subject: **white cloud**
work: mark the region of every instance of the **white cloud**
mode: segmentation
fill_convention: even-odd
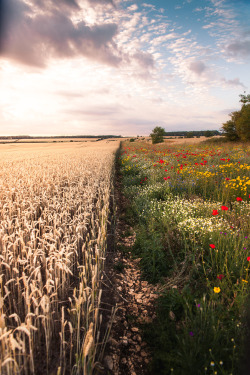
[[[215,1],[208,7],[200,10],[200,15],[206,23],[205,28],[199,33],[196,24],[187,24],[171,16],[166,7],[165,14],[153,4],[145,3],[140,5],[131,1],[63,0],[59,3],[51,0],[9,0],[8,4],[16,5],[7,19],[12,28],[12,41],[7,35],[2,55],[0,106],[1,125],[8,132],[38,134],[34,126],[42,130],[43,134],[55,133],[90,134],[110,134],[111,130],[115,134],[148,134],[156,122],[169,129],[176,127],[185,128],[217,127],[223,116],[215,113],[221,108],[232,107],[233,103],[225,98],[248,84],[247,78],[242,78],[241,72],[232,70],[229,60],[242,58],[248,49],[248,45],[243,43],[248,40],[248,33],[238,39],[239,31],[232,37],[233,31],[237,29],[237,23],[230,12],[224,12],[221,7],[225,7],[226,3]],[[21,62],[27,64],[22,66],[16,62]],[[209,41],[203,37],[209,35]],[[218,89],[221,95],[216,95]],[[24,133],[21,129],[28,129]]]

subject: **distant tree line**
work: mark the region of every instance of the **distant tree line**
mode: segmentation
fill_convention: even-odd
[[[201,136],[210,137],[218,135],[222,135],[220,134],[222,133],[217,130],[210,130],[190,131],[176,131],[166,132],[164,128],[158,126],[156,127],[155,127],[150,135],[153,144],[160,143],[164,141],[164,137],[174,137],[172,136],[179,137],[192,138]]]
[[[202,130],[198,131],[176,131],[166,132],[165,131],[164,136],[180,136],[188,138],[195,137],[205,136],[206,137],[210,137],[223,134],[220,131],[216,130]]]
[[[250,94],[246,95],[242,94],[238,96],[240,96],[241,108],[239,111],[235,111],[230,114],[231,119],[226,122],[222,126],[223,133],[229,141],[239,141],[237,140],[246,141],[250,141]]]

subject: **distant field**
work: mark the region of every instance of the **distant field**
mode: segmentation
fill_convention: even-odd
[[[0,139],[0,143],[39,143],[66,142],[94,142],[101,138],[50,138],[46,139],[40,138],[33,138],[31,139]]]
[[[114,157],[120,141],[105,141],[96,142],[32,144],[0,144],[0,151],[0,323],[0,374],[70,374],[74,366],[74,374],[87,373],[94,364],[100,325],[99,307],[101,294],[100,281],[105,254],[110,195],[113,187]]]

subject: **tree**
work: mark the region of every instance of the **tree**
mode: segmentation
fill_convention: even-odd
[[[241,94],[239,95],[241,99],[240,98],[240,102],[244,103],[243,104],[243,105],[249,103],[250,103],[250,94],[246,95],[245,94]]]
[[[227,139],[231,141],[236,141],[240,139],[236,129],[236,122],[237,120],[240,116],[240,111],[235,111],[230,114],[231,118],[231,120],[229,120],[225,123],[223,124],[222,128]]]
[[[164,138],[163,138],[165,133],[165,129],[161,127],[157,126],[158,127],[155,127],[150,135],[150,136],[152,140],[152,144],[160,143],[163,142]]]
[[[192,131],[188,131],[186,134],[186,138],[194,138],[194,132]]]
[[[241,140],[244,141],[250,140],[250,95],[240,94],[240,101],[242,104],[241,110],[230,113],[231,119],[222,125],[222,129],[224,134],[228,140],[233,141]]]
[[[207,130],[204,132],[204,136],[207,137],[212,137],[214,135],[213,131]]]
[[[246,141],[250,140],[250,104],[243,104],[241,111],[241,115],[239,117],[236,122],[236,131],[238,135],[242,141]]]
[[[228,120],[227,122],[223,124],[223,131],[226,137],[229,141],[235,141],[239,140],[239,138],[236,131],[236,125],[234,121],[232,120]]]

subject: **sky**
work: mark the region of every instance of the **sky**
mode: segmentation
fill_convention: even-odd
[[[156,125],[170,131],[220,129],[223,123],[230,119],[229,115],[232,111],[240,109],[239,94],[250,93],[250,0],[56,0],[54,0],[0,0],[0,135],[104,135],[110,134],[127,136],[148,135]]]

